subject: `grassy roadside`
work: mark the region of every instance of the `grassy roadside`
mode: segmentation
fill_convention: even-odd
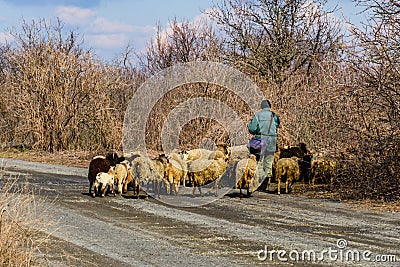
[[[16,181],[17,177],[4,175],[0,167],[0,266],[46,266],[39,261],[44,262],[42,259],[45,255],[42,250],[47,247],[47,236],[37,238],[41,228],[49,225],[51,223],[42,221],[38,208],[40,202],[29,188],[28,183],[21,187]]]

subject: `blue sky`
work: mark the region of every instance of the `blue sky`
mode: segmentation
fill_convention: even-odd
[[[181,19],[193,20],[201,16],[201,11],[210,7],[220,0],[93,0],[0,0],[0,44],[9,39],[8,30],[14,27],[18,29],[21,25],[22,20],[30,21],[36,19],[55,20],[58,16],[65,23],[67,27],[73,29],[84,37],[84,43],[95,51],[103,59],[108,60],[122,52],[129,42],[138,51],[142,50],[155,32],[158,21],[161,26],[166,26],[169,20],[174,18]],[[351,0],[329,0],[329,6],[337,5],[343,7],[343,14],[354,22],[358,23],[361,17],[356,15],[360,9],[355,8]]]

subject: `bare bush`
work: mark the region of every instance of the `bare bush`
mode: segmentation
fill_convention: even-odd
[[[355,87],[349,95],[353,101],[353,123],[347,125],[346,132],[350,138],[353,137],[353,144],[342,158],[343,166],[343,172],[341,178],[343,197],[366,198],[389,200],[400,197],[400,168],[397,163],[400,155],[399,145],[400,139],[400,97],[399,84],[400,76],[398,59],[400,55],[399,47],[400,43],[400,2],[393,0],[383,1],[363,0],[358,2],[365,6],[370,17],[367,23],[361,29],[353,27],[353,34],[357,43],[356,49],[352,50],[349,59],[351,68],[358,76],[354,83]],[[353,188],[351,195],[345,187],[350,188],[355,184],[359,186]]]
[[[8,63],[4,69],[5,80],[1,86],[8,89],[3,92],[2,111],[6,115],[1,121],[1,127],[8,135],[4,136],[3,142],[16,142],[30,144],[33,148],[48,151],[55,151],[75,149],[89,149],[94,150],[115,149],[121,146],[121,134],[123,113],[128,99],[127,94],[132,94],[132,77],[128,77],[125,68],[111,67],[103,64],[95,58],[93,51],[81,48],[81,41],[76,33],[64,34],[62,21],[52,25],[43,20],[38,20],[29,24],[24,21],[21,34],[15,31],[12,33],[18,45],[8,50],[5,56]]]

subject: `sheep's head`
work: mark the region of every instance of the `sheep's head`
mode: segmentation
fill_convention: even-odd
[[[111,166],[108,172],[108,173],[113,175],[114,177],[115,173],[115,167],[113,166]]]
[[[160,154],[159,154],[157,158],[157,160],[161,162],[164,167],[166,167],[169,161],[167,157],[164,153]]]

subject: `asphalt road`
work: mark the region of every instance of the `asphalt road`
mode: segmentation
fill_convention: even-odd
[[[255,192],[251,198],[240,198],[237,191],[233,190],[228,194],[206,205],[189,208],[168,205],[155,199],[136,199],[129,195],[91,198],[88,194],[87,170],[56,165],[41,164],[9,159],[0,159],[4,179],[8,176],[18,179],[18,183],[29,183],[41,200],[38,209],[43,222],[53,222],[42,228],[43,236],[48,236],[50,244],[41,258],[43,264],[50,266],[252,266],[256,265],[271,266],[400,266],[400,213],[362,209],[346,203],[319,199],[312,199],[284,194],[280,196],[271,193]],[[205,196],[211,200],[214,196]]]

